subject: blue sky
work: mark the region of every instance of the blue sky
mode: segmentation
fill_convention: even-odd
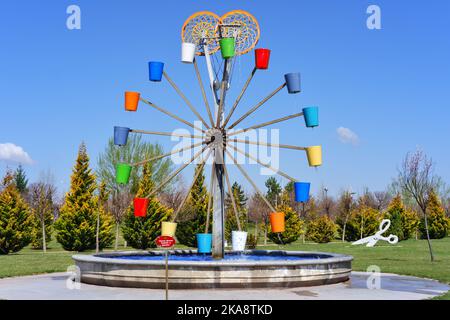
[[[280,166],[284,171],[304,181],[312,181],[314,193],[324,184],[334,194],[344,187],[360,193],[366,186],[373,190],[382,190],[390,182],[406,152],[421,148],[436,162],[436,172],[449,182],[450,175],[448,139],[450,135],[450,36],[450,2],[446,0],[437,1],[327,1],[323,0],[285,1],[173,1],[102,1],[25,1],[3,2],[0,11],[0,113],[1,119],[0,144],[12,143],[26,151],[34,163],[25,166],[31,181],[37,179],[42,171],[51,170],[61,191],[67,189],[78,146],[83,139],[86,143],[94,168],[99,154],[104,148],[114,125],[167,132],[180,127],[178,123],[148,108],[135,113],[126,113],[123,109],[123,91],[135,90],[192,122],[195,118],[166,82],[157,84],[148,82],[147,61],[159,60],[166,62],[166,70],[206,117],[192,65],[180,64],[180,29],[186,18],[196,11],[209,10],[221,15],[233,9],[247,10],[259,20],[262,38],[257,46],[272,49],[270,70],[258,72],[236,114],[240,115],[279,85],[287,72],[301,71],[304,91],[298,95],[288,95],[284,90],[244,123],[243,127],[298,112],[303,106],[316,105],[320,108],[321,126],[313,130],[304,128],[302,118],[274,126],[279,129],[282,143],[304,146],[322,144],[324,149],[324,164],[318,171],[308,167],[305,155],[301,152],[282,150]],[[241,57],[236,67],[230,97],[233,102],[253,66],[253,53]],[[67,30],[66,25],[66,7],[72,4],[80,6],[82,14],[82,30]],[[379,5],[382,13],[382,30],[369,30],[366,26],[366,9],[371,4]],[[348,128],[358,136],[357,145],[340,141],[337,131],[341,127]],[[259,167],[253,165],[246,167],[261,187],[267,177],[258,175]],[[167,138],[147,136],[147,141],[159,141],[168,150],[175,144]],[[0,159],[0,174],[4,173],[6,166],[15,167],[16,163]],[[250,190],[234,169],[231,179],[239,179]],[[186,170],[186,181],[192,174],[192,170]],[[200,67],[205,70],[204,61],[200,60]]]

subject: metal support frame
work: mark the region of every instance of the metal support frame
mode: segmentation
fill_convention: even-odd
[[[179,88],[174,82],[167,74],[164,70],[163,73],[163,75],[174,89],[180,97],[181,97],[191,110],[203,124],[208,130],[210,127],[192,104],[187,98],[181,91]]]
[[[199,176],[201,173],[204,166],[212,151],[210,148],[206,156],[202,161],[200,165],[200,167],[196,173],[192,182],[184,198],[179,206],[176,211],[171,220],[173,222],[175,221],[180,211],[181,211],[190,195],[192,189]]]
[[[169,116],[187,125],[204,133],[206,131],[201,128],[197,127],[193,124],[187,121],[168,111],[145,99],[141,97],[140,100],[146,104]]]
[[[242,116],[236,121],[231,125],[227,128],[230,129],[231,129],[238,125],[238,124],[259,108],[265,103],[272,98],[272,97],[286,86],[286,83],[284,83],[276,89],[265,98],[261,101],[255,106]]]
[[[268,126],[274,124],[289,120],[295,118],[303,116],[303,113],[299,113],[295,114],[287,116],[277,119],[273,120],[260,124],[252,126],[251,127],[236,131],[229,134],[228,135],[228,136],[232,136],[252,130]]]

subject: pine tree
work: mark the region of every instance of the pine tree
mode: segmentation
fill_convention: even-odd
[[[70,190],[66,195],[60,214],[54,226],[57,233],[56,239],[62,245],[65,250],[72,251],[83,251],[89,249],[95,249],[96,245],[96,233],[97,215],[99,209],[100,211],[100,220],[99,247],[104,248],[111,245],[113,239],[112,230],[112,220],[98,204],[98,198],[95,194],[97,187],[96,178],[89,166],[89,158],[87,153],[85,144],[81,143],[78,154],[71,178],[71,185]]]
[[[231,189],[234,197],[237,209],[240,224],[243,232],[247,229],[247,198],[241,186],[236,182],[234,182]],[[231,194],[227,193],[225,204],[226,211],[225,228],[225,238],[227,241],[231,241],[231,237],[232,231],[237,231],[238,227],[235,214],[230,195]]]
[[[276,207],[278,212],[284,212],[285,216],[285,232],[281,233],[272,233],[269,225],[269,231],[268,235],[269,239],[275,243],[280,244],[288,244],[293,242],[297,240],[304,232],[304,222],[299,218],[297,213],[290,207],[284,202]]]
[[[17,168],[14,174],[14,180],[17,190],[22,194],[26,193],[27,191],[28,179],[26,178],[26,174],[21,164],[17,167]]]
[[[270,178],[266,180],[265,185],[268,189],[266,197],[273,206],[277,206],[280,202],[280,196],[282,189],[280,185],[277,180],[273,177],[270,177]]]
[[[428,224],[430,239],[441,239],[447,236],[449,229],[449,221],[445,214],[445,210],[442,205],[438,196],[435,191],[432,191],[429,196],[427,212],[428,216]],[[422,238],[426,239],[426,233],[424,220],[423,218],[420,224],[420,229]]]
[[[32,216],[31,211],[26,203],[21,196],[13,181],[14,177],[9,171],[3,179],[2,190],[0,193],[0,255],[17,252],[27,245],[31,242]]]
[[[134,248],[143,250],[156,247],[155,240],[161,233],[161,222],[169,220],[172,210],[161,204],[155,196],[150,196],[146,217],[135,217],[133,204],[131,204],[124,218],[122,225],[122,230],[123,236],[127,243]],[[152,179],[152,174],[151,165],[145,164],[143,171],[143,175],[140,181],[136,197],[141,198],[148,196],[153,189],[154,183]]]
[[[207,206],[209,198],[205,184],[205,179],[204,170],[199,163],[195,169],[194,176],[195,176],[200,168],[202,171],[198,178],[194,183],[185,206],[181,215],[185,217],[185,220],[178,223],[176,234],[177,239],[180,243],[190,247],[196,247],[196,234],[205,232],[207,213]]]

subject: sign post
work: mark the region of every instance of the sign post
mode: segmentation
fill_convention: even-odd
[[[163,248],[165,251],[165,300],[168,300],[168,292],[169,288],[168,283],[168,263],[169,249],[173,248],[176,242],[174,238],[169,236],[160,236],[155,239],[156,244],[159,248]]]

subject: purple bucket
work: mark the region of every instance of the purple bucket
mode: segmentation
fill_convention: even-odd
[[[121,127],[115,126],[114,129],[114,144],[118,146],[123,146],[127,144],[128,137],[130,130],[130,128],[125,127]]]
[[[287,87],[289,94],[295,94],[301,92],[301,86],[300,77],[300,73],[290,73],[285,75],[285,79],[287,86]]]

